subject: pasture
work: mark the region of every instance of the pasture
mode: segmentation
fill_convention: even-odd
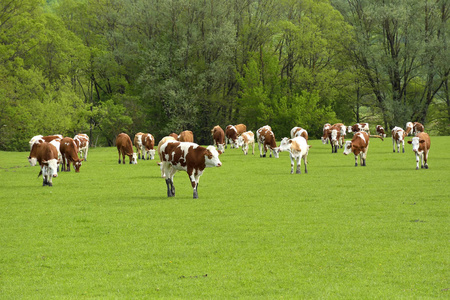
[[[297,174],[290,175],[289,153],[282,152],[279,159],[259,157],[259,151],[255,148],[255,156],[243,156],[241,149],[228,149],[220,156],[223,166],[219,168],[207,168],[201,178],[198,191],[199,199],[192,199],[192,189],[185,171],[175,174],[176,197],[167,199],[166,184],[155,161],[140,161],[135,165],[119,165],[116,148],[90,148],[88,162],[83,162],[80,173],[61,173],[53,181],[54,187],[42,187],[42,177],[37,178],[39,167],[30,167],[27,160],[28,153],[0,152],[0,299],[25,298],[189,298],[194,299],[217,298],[292,298],[362,299],[385,298],[450,298],[450,153],[450,139],[446,137],[432,137],[428,170],[415,170],[415,158],[410,145],[405,145],[405,153],[392,153],[392,139],[371,139],[365,167],[354,167],[354,155],[332,154],[330,145],[324,145],[318,140],[310,140],[308,174]]]

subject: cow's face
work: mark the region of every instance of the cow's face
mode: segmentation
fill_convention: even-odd
[[[150,159],[153,160],[154,159],[156,150],[155,149],[151,149],[150,151],[149,149]]]
[[[417,153],[419,152],[420,144],[423,143],[421,144],[425,143],[425,140],[419,140],[419,137],[413,137],[412,141],[408,141],[408,143],[412,145],[412,148],[413,152]]]
[[[131,163],[133,164],[137,164],[137,153],[133,153]]]
[[[238,147],[242,147],[244,144],[244,140],[242,136],[239,136],[237,141],[237,145]]]
[[[80,168],[82,164],[81,160],[77,161],[76,160],[73,164],[75,169],[75,172],[80,172]]]
[[[280,147],[277,147],[272,149],[274,154],[275,159],[276,158],[279,158]]]
[[[352,133],[353,131],[352,130],[352,126],[348,126],[347,128],[347,132]]]
[[[219,158],[219,156],[221,153],[216,150],[214,146],[208,146],[207,149],[205,156],[205,163],[206,167],[220,167],[222,164]]]
[[[224,144],[217,144],[217,147],[219,151],[223,153],[224,151]]]
[[[352,153],[352,142],[350,141],[346,141],[343,153],[344,155],[348,155],[351,151]]]
[[[58,175],[57,170],[58,172],[58,160],[56,159],[51,159],[47,161],[43,161],[43,168],[42,172],[44,176],[53,177],[57,177]]]
[[[284,137],[281,141],[279,148],[279,152],[286,151],[290,151],[290,148],[292,140],[291,140],[286,137]]]
[[[30,158],[32,157],[28,157],[28,160],[31,166],[36,166],[37,162],[37,158],[36,157]]]
[[[335,129],[334,128],[331,132],[331,143],[333,144],[337,144],[338,142],[338,131]]]

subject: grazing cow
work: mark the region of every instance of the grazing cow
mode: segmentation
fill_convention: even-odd
[[[275,158],[279,158],[279,147],[276,146],[276,142],[274,133],[272,131],[270,126],[266,125],[257,130],[257,135],[258,145],[260,153],[260,157],[266,157],[266,153],[269,149],[270,157],[272,157],[272,151],[273,153]]]
[[[119,158],[118,162],[120,165],[121,161],[121,154],[122,156],[123,164],[125,164],[125,156],[129,156],[129,163],[132,164],[137,164],[137,153],[133,153],[133,146],[130,137],[125,133],[121,133],[117,136],[116,141],[116,146],[118,150]]]
[[[227,148],[228,143],[230,144],[230,148],[238,148],[238,132],[235,126],[233,125],[229,125],[226,127],[225,134],[225,148]]]
[[[79,158],[85,161],[87,161],[87,157],[89,146],[89,141],[90,143],[89,136],[86,134],[82,134],[78,133],[80,134],[75,135],[74,140],[78,148],[79,156]]]
[[[421,168],[422,168],[428,169],[428,155],[431,144],[430,138],[428,134],[424,132],[418,132],[415,137],[413,137],[412,141],[408,141],[409,144],[412,144],[412,149],[415,154],[416,158],[416,170],[420,169],[419,168],[419,161],[421,157],[422,159]]]
[[[141,159],[141,149],[143,148],[142,145],[142,137],[143,133],[141,132],[139,132],[135,134],[133,141],[133,143],[136,148],[136,152],[138,156],[138,159]],[[142,159],[144,159],[144,157],[142,154]]]
[[[296,173],[299,174],[301,173],[301,159],[303,159],[305,167],[305,173],[308,173],[307,168],[307,158],[309,150],[311,146],[307,144],[307,140],[302,136],[298,136],[291,139],[286,138],[288,137],[283,138],[280,144],[280,152],[285,151],[290,151],[291,167],[291,174],[295,173],[294,172],[294,165],[297,160],[297,164]]]
[[[42,173],[43,179],[43,186],[52,186],[52,178],[58,176],[58,166],[59,162],[58,157],[58,151],[55,146],[51,144],[46,142],[36,143],[36,158],[41,168],[38,178]]]
[[[218,150],[224,152],[225,138],[225,134],[222,128],[218,125],[216,125],[211,131],[212,136],[214,141],[214,145],[216,146]]]
[[[140,132],[135,134],[134,141],[133,141],[137,151],[138,159],[149,160],[153,160],[155,155],[154,144],[154,137],[149,133],[144,133]],[[142,152],[142,157],[141,155]]]
[[[405,142],[404,139],[406,135],[406,132],[401,128],[396,126],[396,127],[393,128],[391,134],[392,132],[393,150],[394,154],[395,152],[395,144],[397,144],[397,151],[399,154],[400,150],[400,145],[402,145],[402,150],[403,154],[405,151],[404,146]]]
[[[252,145],[252,153],[254,156],[254,152],[255,144],[254,135],[252,131],[248,131],[243,133],[238,137],[238,146],[242,148],[244,155],[248,155],[249,145]]]
[[[75,139],[69,138],[71,137],[66,137],[61,140],[60,145],[60,150],[62,158],[62,171],[65,171],[70,172],[70,165],[72,162],[75,169],[75,172],[79,172],[82,164],[82,162],[79,158],[77,152],[78,154],[78,147],[74,140]]]
[[[347,127],[342,123],[336,123],[331,126],[339,128],[339,144],[340,148],[342,148],[344,143],[345,143],[345,139]]]
[[[291,138],[292,139],[293,139],[298,136],[300,136],[304,137],[307,142],[308,140],[308,132],[304,129],[300,127],[293,127],[290,132]]]
[[[178,141],[183,142],[193,142],[194,140],[193,132],[188,130],[184,130],[186,131],[181,132],[179,136],[178,137]]]
[[[162,138],[158,144],[158,153],[160,160],[161,161],[157,164],[160,166],[161,173],[161,177],[164,178],[165,178],[165,175],[163,166],[162,162],[163,160],[161,150],[161,146],[168,141],[177,141],[177,139],[173,136],[169,135],[171,136],[167,136],[163,138]]]
[[[355,157],[355,166],[359,165],[358,164],[358,155],[360,158],[360,162],[361,166],[366,166],[366,161],[367,153],[369,145],[369,136],[365,131],[362,131],[355,133],[351,141],[347,141],[345,145],[345,148],[343,154],[348,155],[352,151]]]
[[[424,127],[421,123],[417,122],[407,122],[406,125],[406,135],[407,135],[411,134],[416,135],[417,133],[424,132]]]
[[[376,133],[382,137],[385,138],[386,136],[386,134],[384,128],[380,125],[376,125]]]
[[[214,146],[209,146],[206,148],[194,143],[186,142],[170,141],[170,140],[161,145],[160,151],[161,155],[161,161],[166,177],[167,193],[169,198],[175,196],[175,188],[173,182],[174,174],[178,171],[186,171],[190,179],[193,190],[193,197],[194,199],[198,198],[198,189],[199,179],[206,167],[220,167],[222,164],[219,159],[221,152],[216,150]]]
[[[322,143],[324,144],[328,144],[329,142],[329,137],[328,139],[329,133],[329,132],[331,129],[331,125],[330,123],[326,123],[323,128],[323,136],[321,138]]]

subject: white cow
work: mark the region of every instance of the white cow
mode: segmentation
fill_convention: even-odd
[[[242,147],[243,152],[246,156],[248,154],[249,146],[250,145],[252,145],[252,154],[254,155],[255,144],[254,135],[252,131],[247,131],[238,137],[238,146],[241,147]]]
[[[301,159],[303,159],[305,166],[305,173],[307,173],[307,158],[310,146],[307,143],[306,139],[301,136],[298,136],[292,139],[289,139],[286,137],[282,139],[280,146],[280,151],[290,151],[291,167],[291,174],[295,173],[294,172],[294,164],[297,160],[297,166],[296,173],[299,174],[301,173]]]

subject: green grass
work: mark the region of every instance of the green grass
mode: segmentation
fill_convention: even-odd
[[[405,153],[392,153],[392,140],[371,139],[366,167],[354,167],[354,155],[332,154],[330,147],[316,140],[311,141],[308,169],[309,174],[291,175],[288,153],[282,153],[279,159],[260,157],[257,149],[254,155],[244,156],[241,150],[229,149],[221,156],[222,168],[207,168],[200,180],[199,199],[192,199],[192,188],[185,172],[175,174],[176,198],[167,198],[166,186],[155,161],[141,161],[136,165],[118,165],[116,148],[92,148],[79,173],[62,173],[53,180],[54,187],[42,187],[42,177],[36,178],[40,168],[28,166],[27,153],[0,152],[0,299],[27,298],[47,299],[56,298],[188,298],[192,299],[219,298],[291,298],[369,299],[418,298],[450,298],[450,154],[450,138],[433,136],[428,170],[415,170],[415,158],[408,144]]]

